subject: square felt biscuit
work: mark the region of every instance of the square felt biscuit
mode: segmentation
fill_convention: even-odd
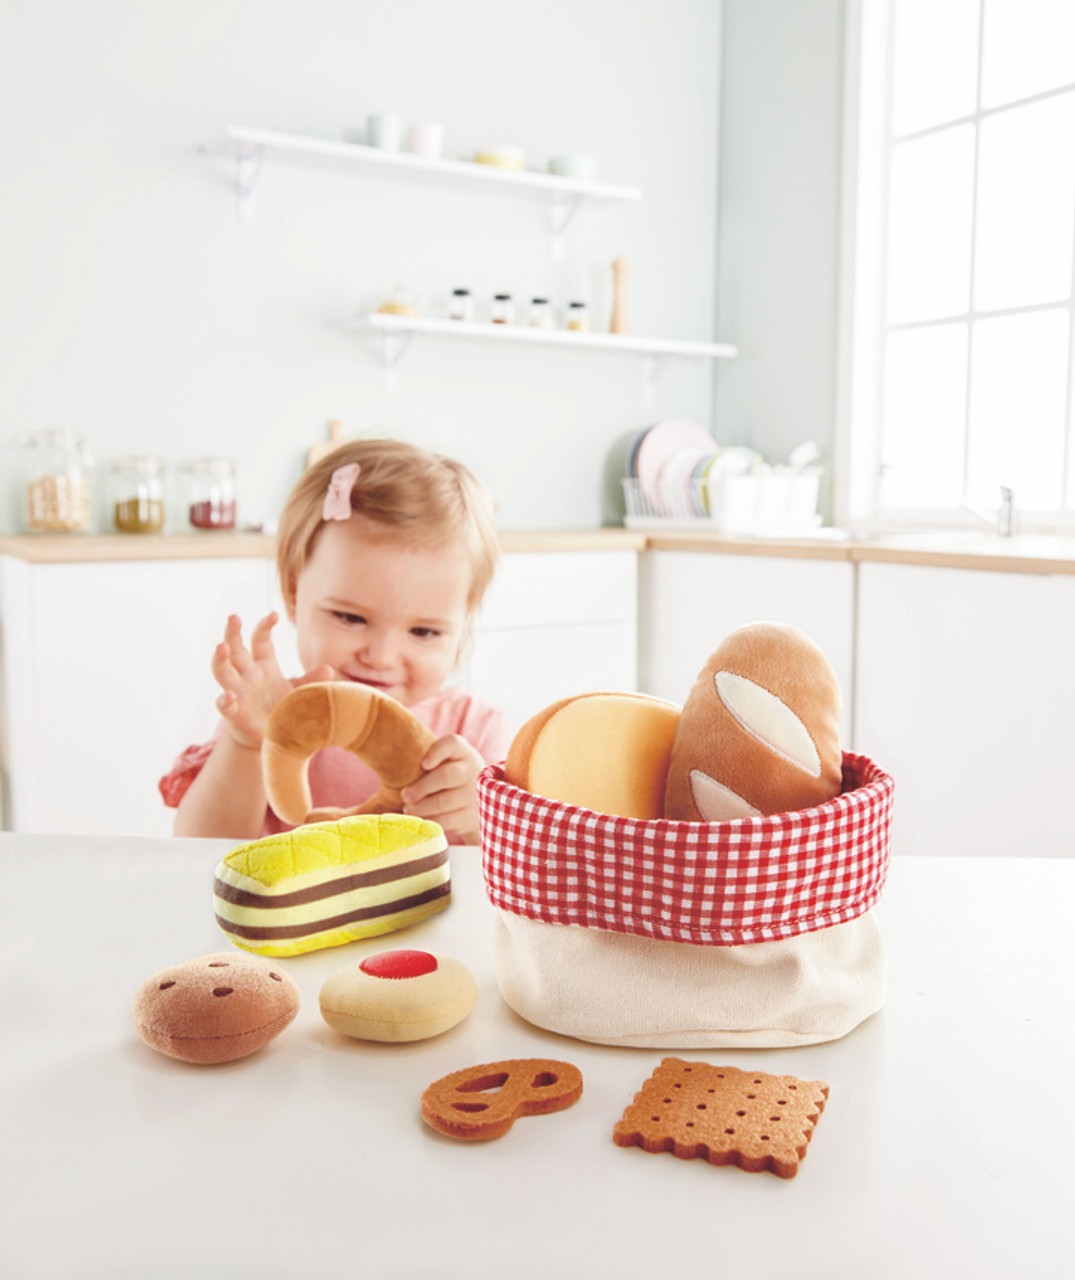
[[[639,1146],[649,1152],[670,1151],[680,1159],[704,1159],[715,1165],[734,1164],[749,1172],[770,1171],[783,1178],[795,1177],[830,1091],[827,1083],[711,1065],[666,1057],[637,1094],[612,1132],[617,1146]]]

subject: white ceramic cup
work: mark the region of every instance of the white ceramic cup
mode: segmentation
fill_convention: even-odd
[[[432,121],[414,123],[409,130],[408,147],[413,154],[432,159],[440,159],[443,153],[444,139],[444,129],[440,123]]]
[[[397,151],[401,148],[403,133],[403,122],[400,116],[388,113],[369,115],[367,119],[367,143],[371,146],[393,151]]]
[[[568,155],[551,158],[548,164],[549,172],[556,175],[578,180],[587,181],[593,178],[596,167],[594,160],[591,156],[583,155]]]

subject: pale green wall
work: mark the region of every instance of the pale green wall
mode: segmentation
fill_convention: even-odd
[[[748,443],[776,461],[803,439],[815,438],[823,448],[830,488],[836,405],[845,0],[724,0],[717,330],[740,347],[739,360],[720,366],[716,376],[715,434],[720,442]]]

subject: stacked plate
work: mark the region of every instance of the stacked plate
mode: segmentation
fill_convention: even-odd
[[[627,517],[633,521],[640,519],[704,519],[710,515],[709,485],[719,475],[750,474],[762,464],[761,456],[752,450],[739,447],[719,448],[709,433],[698,424],[687,420],[671,419],[647,427],[636,438],[628,454],[624,487]]]

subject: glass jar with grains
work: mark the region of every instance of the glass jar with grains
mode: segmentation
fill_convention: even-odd
[[[108,465],[108,504],[113,516],[115,528],[122,533],[158,533],[163,529],[165,515],[164,494],[164,464],[159,458],[144,456],[137,456],[112,460]]]
[[[25,434],[18,439],[19,467],[23,497],[23,522],[27,532],[86,532],[91,525],[91,480],[93,463],[86,450],[83,436],[68,430],[47,430]]]

